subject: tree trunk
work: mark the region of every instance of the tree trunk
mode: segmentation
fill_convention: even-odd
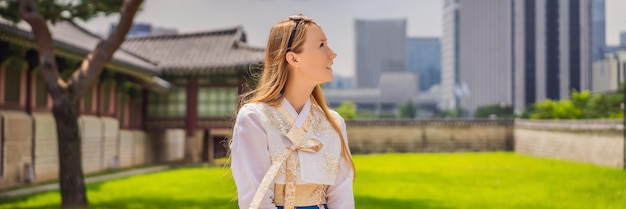
[[[77,102],[73,102],[67,95],[63,97],[58,98],[53,107],[53,113],[55,117],[57,127],[58,145],[59,161],[60,165],[59,176],[60,187],[62,202],[62,208],[66,209],[83,208],[88,208],[88,203],[86,193],[86,189],[82,167],[82,152],[81,139],[79,134],[78,119],[78,106]]]
[[[60,78],[58,68],[53,51],[53,40],[45,18],[39,12],[36,0],[19,0],[19,16],[27,22],[31,27],[35,40],[40,63],[42,68],[42,75],[54,103],[53,110],[57,128],[59,163],[59,179],[62,201],[62,208],[66,209],[73,208],[87,208],[88,204],[82,164],[82,150],[78,124],[78,102],[82,96],[93,82],[98,78],[115,51],[120,47],[132,25],[133,19],[143,0],[124,0],[120,12],[120,20],[118,26],[108,38],[100,42],[92,52],[87,55],[82,64],[74,73],[67,83]]]

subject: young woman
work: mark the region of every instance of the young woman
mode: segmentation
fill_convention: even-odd
[[[320,26],[307,17],[300,15],[296,15],[273,26],[270,32],[266,53],[263,73],[256,89],[243,96],[242,105],[236,116],[231,144],[231,169],[237,187],[239,208],[320,209],[324,208],[337,209],[350,209],[355,207],[353,193],[354,165],[349,151],[344,119],[327,106],[319,84],[333,80],[332,65],[336,54],[327,45],[327,39]]]

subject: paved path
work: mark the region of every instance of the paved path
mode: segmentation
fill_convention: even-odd
[[[91,183],[104,181],[112,179],[121,178],[136,175],[149,173],[153,172],[160,171],[170,168],[170,166],[165,165],[161,166],[157,166],[144,168],[133,169],[121,172],[92,177],[86,178],[86,183]],[[55,190],[59,189],[59,183],[52,183],[54,184],[49,184],[30,187],[14,190],[9,191],[0,193],[0,198],[12,197],[26,195],[46,191]]]

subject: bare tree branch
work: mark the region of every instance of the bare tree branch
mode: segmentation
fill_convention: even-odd
[[[60,77],[53,51],[53,41],[46,20],[38,11],[36,0],[19,0],[19,16],[31,26],[35,39],[39,56],[39,61],[42,68],[42,74],[49,91],[52,97],[55,98],[62,96],[67,89],[67,85]]]
[[[125,37],[132,25],[135,15],[143,1],[144,0],[125,0],[121,8],[119,22],[117,26],[107,39],[100,42],[97,46],[83,61],[81,65],[71,77],[68,84],[73,91],[73,100],[77,100],[86,92],[88,85],[92,83],[100,74],[103,70],[107,62],[111,60],[113,53],[118,49],[125,39]]]

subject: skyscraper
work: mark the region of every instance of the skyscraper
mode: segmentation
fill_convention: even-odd
[[[406,53],[407,53],[406,28],[406,19],[388,19],[386,20],[356,20],[355,25],[356,33],[356,73],[357,87],[362,88],[374,88],[378,87],[379,80],[382,72],[406,72],[407,68]]]
[[[442,92],[442,96],[447,96],[448,109],[459,107],[470,112],[481,106],[504,103],[510,105],[512,101],[511,69],[512,63],[512,41],[511,32],[512,15],[511,0],[465,0],[455,1],[449,0],[444,2],[444,31],[442,43]],[[455,102],[460,102],[457,107]]]
[[[526,105],[549,99],[567,99],[572,90],[589,90],[591,81],[592,41],[592,28],[592,0],[445,0],[444,5],[444,21],[442,44],[442,107],[449,109],[459,107],[472,112],[480,106],[495,104],[512,104],[517,112],[523,111]],[[598,46],[602,46],[601,41],[597,41]],[[454,106],[458,100],[459,106]]]
[[[591,4],[592,30],[592,61],[597,61],[603,59],[606,52],[606,25],[605,18],[606,20],[605,9],[605,0],[592,0]]]
[[[454,91],[455,87],[459,85],[458,71],[459,69],[458,61],[459,55],[459,29],[460,23],[459,12],[459,5],[458,0],[444,0],[443,17],[443,31],[441,39],[441,58],[442,62],[441,69],[441,98],[437,106],[439,109],[448,110],[453,110],[457,107],[457,103]]]
[[[581,90],[590,89],[592,52],[592,38],[591,9],[591,0],[514,0],[514,40],[515,44],[514,57],[515,111],[522,111],[526,105],[547,99],[561,99],[568,98],[572,90]]]
[[[408,69],[410,72],[414,72],[418,74],[419,91],[426,91],[433,85],[441,83],[441,44],[439,38],[408,38]]]

